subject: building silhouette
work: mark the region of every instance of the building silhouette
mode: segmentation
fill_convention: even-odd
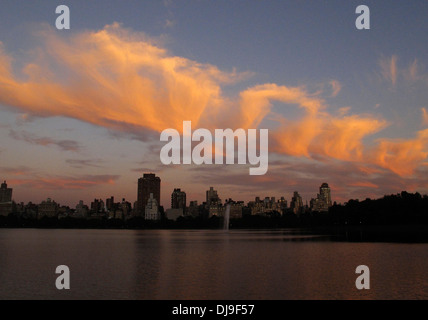
[[[212,205],[214,205],[221,204],[221,200],[218,195],[217,190],[216,190],[212,187],[210,187],[210,189],[206,191],[206,204],[208,207]]]
[[[303,202],[302,198],[297,191],[294,191],[294,193],[290,204],[290,208],[293,212],[293,213],[298,215],[302,213],[303,209]]]
[[[106,211],[112,211],[114,210],[114,206],[115,202],[114,201],[114,196],[109,197],[111,198],[107,198],[105,203],[106,205]]]
[[[171,208],[174,209],[185,209],[186,207],[186,193],[179,188],[175,188],[171,195]]]
[[[212,187],[210,187],[210,189],[206,191],[206,200],[205,207],[208,212],[208,217],[217,216],[219,217],[224,215],[224,208],[222,204],[221,199],[219,198],[217,190],[216,190]]]
[[[78,204],[76,206],[74,214],[74,217],[81,218],[87,218],[89,212],[89,208],[88,206],[84,204],[83,200],[80,200]]]
[[[42,201],[38,206],[38,218],[40,219],[44,217],[51,218],[57,217],[59,210],[59,204],[58,204],[50,198],[49,197],[46,201]]]
[[[230,211],[229,213],[230,219],[238,219],[242,218],[243,213],[243,209],[245,205],[243,201],[235,201],[230,198],[224,202],[230,206]]]
[[[320,194],[324,199],[325,200],[328,207],[331,207],[332,205],[331,194],[331,190],[327,183],[323,183],[320,188]]]
[[[276,197],[265,197],[264,200],[261,200],[260,197],[255,197],[255,200],[248,203],[248,206],[252,215],[265,215],[269,214],[273,212],[281,212],[282,208],[285,204],[286,207],[286,201],[283,196],[282,198],[281,196],[281,200],[276,201]]]
[[[105,205],[103,200],[101,199],[94,199],[93,203],[92,201],[91,204],[91,214],[97,214],[105,212]]]
[[[150,193],[148,201],[146,206],[145,207],[145,219],[148,220],[159,220],[162,218],[161,217],[157,200],[154,197],[153,193]]]
[[[6,181],[3,181],[5,182],[1,184],[0,191],[0,203],[12,202],[12,193],[13,189],[12,188],[8,188],[7,185]]]
[[[156,177],[156,175],[152,173],[145,173],[142,178],[138,179],[137,203],[137,215],[144,216],[145,214],[145,209],[148,202],[150,198],[150,194],[153,194],[153,198],[157,201],[157,205],[160,205],[160,197],[161,181],[160,177]]]
[[[0,191],[0,215],[6,216],[10,214],[12,211],[13,206],[12,205],[12,193],[13,189],[12,188],[8,188],[7,185],[6,181],[3,181],[5,182],[1,184]]]
[[[196,201],[190,201],[189,206],[187,209],[187,214],[193,217],[198,217],[200,214],[201,209],[199,205],[198,206],[198,201],[194,200]]]
[[[311,199],[310,204],[311,210],[314,211],[323,212],[327,212],[332,205],[331,196],[331,191],[327,183],[324,183],[320,186],[319,193],[316,198]]]
[[[187,213],[186,202],[186,193],[179,188],[175,188],[171,195],[171,208],[166,210],[166,217],[171,220],[176,220],[178,217],[183,216]]]

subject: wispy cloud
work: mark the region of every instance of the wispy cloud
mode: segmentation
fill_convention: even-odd
[[[379,139],[377,144],[367,156],[367,162],[375,163],[382,167],[390,170],[401,176],[409,176],[413,174],[415,170],[426,162],[428,155],[428,129],[421,130],[416,133],[415,137],[407,139],[387,139],[385,138]]]
[[[412,175],[417,168],[425,163],[428,153],[428,130],[416,131],[413,138],[399,139],[379,138],[373,141],[371,146],[364,145],[363,141],[373,135],[378,134],[391,123],[378,116],[367,114],[344,114],[340,111],[336,114],[328,111],[328,107],[322,99],[308,93],[302,88],[290,88],[273,84],[255,86],[240,94],[243,98],[241,117],[251,120],[247,125],[257,127],[262,119],[270,112],[272,101],[280,101],[287,105],[295,105],[304,111],[300,118],[289,120],[284,116],[277,115],[276,120],[281,125],[270,133],[272,143],[270,143],[271,151],[283,154],[322,160],[336,159],[346,161],[373,164],[402,176]]]
[[[22,166],[10,167],[11,166],[6,167],[2,166],[1,168],[0,166],[0,172],[4,174],[11,175],[15,175],[13,176],[19,175],[23,175],[32,174],[33,172],[34,171],[30,168],[26,166]]]
[[[407,80],[410,81],[414,82],[419,80],[421,78],[420,71],[420,67],[417,59],[415,59],[409,66],[407,70],[405,70],[405,74],[404,74]]]
[[[304,86],[297,87],[268,83],[251,86],[232,96],[226,96],[222,88],[248,77],[248,72],[222,71],[216,66],[173,55],[158,42],[141,33],[128,30],[116,23],[97,31],[89,31],[71,35],[60,35],[49,27],[39,30],[41,38],[37,59],[26,64],[20,73],[14,73],[11,56],[0,44],[0,103],[19,110],[29,116],[49,117],[64,116],[104,127],[123,136],[128,136],[142,140],[150,140],[165,128],[174,128],[182,131],[183,120],[191,120],[193,127],[216,128],[258,128],[268,116],[272,116],[274,103],[284,110],[273,117],[277,126],[270,129],[271,151],[281,155],[315,159],[322,161],[336,160],[371,164],[401,175],[410,175],[426,161],[428,141],[426,131],[416,131],[413,138],[391,140],[381,137],[382,130],[390,124],[378,115],[368,114],[351,114],[349,108],[333,111],[321,97],[321,93],[309,93]],[[54,145],[63,150],[77,152],[82,148],[77,141],[38,137],[26,131],[9,130],[12,138],[44,146]],[[398,79],[397,56],[380,59],[382,77],[396,87]],[[337,81],[332,79],[329,83],[332,97],[339,95],[342,85]],[[301,112],[298,118],[288,119],[286,115],[289,108],[298,108]],[[67,162],[73,166],[98,165],[92,161],[73,162]],[[415,62],[409,69],[409,74],[416,77],[420,66]],[[369,139],[376,134],[376,140]]]
[[[66,159],[66,163],[71,164],[69,165],[75,168],[94,167],[98,167],[96,168],[103,167],[99,164],[103,162],[103,160],[101,159]]]
[[[397,56],[394,55],[389,58],[381,58],[379,62],[381,69],[381,73],[383,77],[386,81],[391,82],[392,86],[395,87],[397,82],[398,71],[397,70]]]
[[[342,86],[339,81],[335,80],[331,80],[329,84],[330,84],[332,90],[331,97],[336,97],[338,95],[342,88]]]
[[[96,32],[86,32],[69,38],[59,35],[48,27],[40,32],[43,47],[40,51],[43,58],[27,65],[22,72],[27,76],[27,81],[21,81],[12,74],[11,59],[0,46],[0,102],[40,116],[49,116],[62,115],[109,128],[126,131],[128,127],[143,128],[159,131],[169,127],[180,129],[183,119],[191,120],[195,124],[200,122],[205,110],[218,110],[222,103],[221,84],[233,82],[242,75],[231,72],[223,72],[213,65],[203,64],[184,58],[170,55],[167,50],[161,47],[142,33],[135,33],[123,28],[117,23]],[[70,77],[64,79],[64,69]]]
[[[427,112],[426,108],[421,108],[422,114],[422,121],[423,125],[424,125],[428,126],[428,110]]]
[[[10,183],[16,186],[28,187],[38,189],[62,190],[65,189],[85,189],[97,186],[103,185],[114,184],[119,177],[118,175],[83,175],[85,176],[73,177],[61,176],[39,177],[24,179],[11,179]]]
[[[166,19],[165,23],[165,27],[167,28],[171,28],[175,25],[175,21],[170,19]]]
[[[158,168],[149,167],[143,168],[145,167],[137,168],[131,168],[130,171],[133,172],[139,173],[141,174],[145,172],[151,172],[156,171],[154,172],[159,172],[160,170],[159,171],[160,166],[158,166]]]
[[[165,28],[169,28],[173,27],[176,23],[174,17],[173,10],[172,10],[174,5],[172,0],[163,0],[163,4],[166,10],[167,10],[167,14],[168,18],[166,20],[165,24]]]
[[[53,145],[59,148],[64,151],[68,151],[77,152],[81,150],[81,147],[79,143],[73,140],[58,140],[47,137],[39,137],[36,135],[23,130],[24,131],[20,131],[10,130],[9,132],[9,136],[14,139],[27,142],[33,144],[45,146]]]
[[[349,183],[349,186],[361,187],[366,188],[379,188],[379,186],[371,182],[365,181],[356,181],[358,182],[353,182]]]
[[[390,58],[382,57],[379,61],[380,70],[381,77],[384,81],[389,82],[395,88],[398,84],[399,78],[408,85],[412,85],[418,83],[428,84],[428,76],[425,71],[424,67],[417,58],[412,61],[406,66],[398,66],[398,58],[396,55],[392,55]],[[405,61],[401,64],[404,65]]]

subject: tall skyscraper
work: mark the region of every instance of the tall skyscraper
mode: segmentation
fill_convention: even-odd
[[[311,207],[312,211],[325,212],[327,212],[332,205],[331,196],[331,191],[327,183],[323,183],[320,188],[319,190],[320,190],[319,194],[317,194],[317,198],[313,199],[311,199]]]
[[[185,209],[186,207],[186,193],[179,188],[175,189],[171,195],[171,208],[174,209]]]
[[[287,208],[287,200],[283,197],[281,197],[279,201],[278,201],[279,203],[280,209],[283,213]]]
[[[152,173],[145,173],[142,178],[138,179],[137,207],[137,214],[143,216],[144,216],[145,212],[146,205],[147,205],[150,198],[150,194],[152,193],[154,198],[157,202],[158,205],[160,205],[160,199],[161,179]]]
[[[12,188],[8,188],[5,180],[1,185],[0,190],[0,215],[5,216],[12,212]]]
[[[106,199],[106,207],[107,211],[113,211],[114,209],[114,198],[112,195],[111,197]]]
[[[331,195],[331,191],[328,184],[327,183],[323,183],[320,188],[320,195],[325,201],[327,207],[331,207],[332,205]]]
[[[0,191],[0,203],[12,202],[12,188],[8,188],[7,185],[6,181],[3,181],[5,182],[1,184]]]
[[[302,212],[303,208],[303,203],[302,198],[297,191],[295,191],[292,198],[290,205],[290,207],[295,214],[299,214]]]
[[[207,206],[209,206],[215,204],[221,204],[221,200],[218,195],[217,190],[216,190],[212,187],[210,187],[210,189],[206,191],[206,202]]]
[[[148,201],[146,206],[145,207],[145,219],[148,220],[159,220],[161,219],[160,212],[159,212],[157,200],[154,198],[153,193],[150,193]]]

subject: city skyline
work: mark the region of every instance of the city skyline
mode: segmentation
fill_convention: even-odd
[[[229,198],[221,199],[217,190],[213,186],[205,191],[205,201],[200,202],[192,200],[186,206],[186,192],[180,188],[175,188],[171,195],[170,207],[159,206],[156,193],[161,189],[160,178],[153,173],[144,173],[139,182],[138,192],[141,197],[147,198],[147,203],[142,207],[140,201],[130,202],[123,198],[117,202],[113,196],[106,199],[95,199],[86,205],[81,199],[76,206],[65,206],[48,197],[40,203],[16,203],[13,199],[13,189],[4,181],[0,188],[0,216],[4,227],[11,226],[34,226],[83,227],[87,226],[98,227],[130,228],[141,227],[159,228],[182,227],[196,228],[217,227],[220,220],[224,229],[228,229],[228,221],[232,218],[239,227],[287,227],[299,225],[337,225],[358,224],[401,223],[405,225],[409,223],[426,223],[426,207],[428,198],[428,194],[402,192],[375,199],[351,199],[343,204],[334,202],[329,185],[325,181],[319,188],[319,193],[308,202],[303,200],[298,191],[294,191],[290,203],[283,195],[279,198],[272,196],[259,197],[247,202]]]
[[[12,189],[5,179],[1,186],[0,203],[9,203],[22,204],[26,205],[30,203],[34,205],[38,205],[45,202],[55,202],[61,206],[67,206],[71,208],[84,205],[97,203],[101,200],[106,210],[113,204],[122,202],[126,202],[132,205],[132,209],[138,215],[144,215],[144,208],[150,198],[159,199],[156,195],[162,188],[160,184],[161,179],[154,173],[144,173],[142,177],[138,178],[137,198],[134,202],[130,199],[116,197],[113,195],[106,195],[94,198],[87,201],[81,199],[74,201],[70,200],[71,205],[62,203],[50,197],[46,197],[39,203],[30,201],[16,201],[13,197]],[[230,201],[248,203],[256,201],[263,202],[263,199],[278,199],[278,202],[284,200],[291,204],[296,193],[300,196],[298,191],[292,191],[293,195],[290,194],[289,198],[290,202],[286,199],[286,195],[257,195],[252,199],[246,201],[242,199],[234,199],[226,195],[224,198],[220,198],[219,191],[210,185],[205,192],[201,192],[201,197],[197,199],[189,199],[189,204],[196,203],[209,205],[214,204],[225,205]],[[165,206],[161,205],[164,209],[169,209],[188,208],[186,191],[178,187],[174,187],[168,200],[169,205]],[[329,185],[324,182],[319,188],[319,193],[313,196],[310,200],[318,200],[328,194],[328,198],[326,198],[326,204],[329,208],[336,201],[332,201]],[[141,188],[142,182],[147,178],[158,181],[159,185],[154,187],[156,190],[150,189],[150,185]],[[301,200],[301,206],[311,207],[309,199]],[[142,194],[142,188],[146,194],[143,198]],[[115,199],[121,199],[121,201],[115,203]],[[326,193],[321,190],[329,189]],[[141,199],[138,201],[139,195]]]
[[[319,187],[319,192],[309,200],[302,198],[298,191],[294,191],[289,196],[283,195],[278,196],[272,195],[256,196],[252,199],[245,201],[241,199],[231,199],[227,194],[225,198],[220,198],[218,190],[211,186],[205,192],[205,197],[202,197],[202,201],[198,199],[189,199],[189,204],[187,204],[186,195],[186,191],[176,187],[171,191],[168,206],[159,205],[156,194],[162,189],[160,184],[161,178],[157,177],[155,173],[144,173],[142,177],[138,178],[139,185],[137,190],[137,194],[141,195],[141,181],[148,179],[150,180],[149,185],[145,185],[144,192],[148,195],[143,197],[148,201],[144,206],[140,200],[136,200],[132,202],[125,198],[121,198],[120,202],[115,202],[115,196],[107,196],[92,199],[86,202],[81,200],[71,205],[60,203],[49,197],[44,199],[39,203],[27,202],[23,201],[19,202],[12,197],[13,188],[8,187],[7,181],[2,182],[0,190],[0,203],[6,211],[12,209],[11,204],[20,205],[42,206],[47,203],[54,203],[60,207],[67,207],[72,210],[76,209],[76,214],[85,205],[87,211],[85,215],[92,211],[92,214],[102,212],[114,212],[114,205],[127,205],[126,213],[130,215],[135,216],[144,216],[144,209],[147,205],[151,206],[154,199],[158,210],[162,207],[162,211],[167,213],[169,209],[182,209],[180,216],[190,214],[184,210],[194,206],[202,206],[208,209],[211,207],[224,207],[229,203],[239,203],[246,207],[250,207],[255,204],[266,202],[275,203],[279,208],[272,210],[289,209],[293,214],[298,214],[301,209],[318,212],[328,212],[329,208],[336,204],[340,206],[346,205],[348,201],[352,201],[377,200],[383,198],[371,198],[367,197],[360,199],[357,198],[349,199],[343,203],[335,201],[331,194],[331,189],[327,183],[323,182]],[[388,197],[407,193],[406,189],[393,194],[386,194],[382,197]],[[428,195],[414,192],[421,197]],[[252,214],[263,214],[263,212],[257,212]],[[0,214],[8,215],[4,212]]]
[[[428,193],[428,47],[426,43],[428,6],[426,1],[416,0],[410,5],[403,1],[365,1],[371,12],[371,30],[358,30],[355,26],[357,1],[332,0],[324,3],[309,1],[226,2],[190,1],[133,1],[125,3],[114,0],[84,2],[76,1],[69,5],[71,14],[71,30],[55,29],[56,3],[41,1],[6,1],[0,14],[0,177],[13,187],[15,201],[39,203],[49,198],[72,208],[81,200],[87,203],[100,198],[126,199],[132,203],[137,200],[138,181],[134,176],[154,171],[164,180],[159,203],[168,209],[174,187],[186,191],[187,201],[203,201],[205,187],[215,186],[221,196],[247,202],[258,196],[292,197],[296,189],[305,202],[317,197],[318,186],[327,181],[335,200],[342,203],[350,199],[376,198],[403,191]],[[159,139],[160,132],[168,128],[180,129],[184,121],[191,121],[194,128],[221,129],[269,129],[269,169],[264,176],[248,176],[250,165],[163,165],[159,157],[163,144]]]
[[[294,191],[288,208],[288,202],[283,195],[278,199],[274,196],[256,197],[252,200],[247,202],[226,197],[223,201],[219,196],[218,191],[211,186],[206,192],[205,201],[191,200],[187,207],[186,192],[180,188],[175,188],[171,195],[170,207],[159,206],[159,200],[161,188],[161,178],[153,173],[144,173],[142,177],[138,178],[137,199],[133,204],[124,198],[118,202],[114,201],[114,195],[104,200],[95,198],[88,206],[81,199],[76,206],[69,206],[56,202],[55,199],[48,198],[40,203],[24,202],[17,203],[12,196],[14,188],[8,188],[6,180],[1,184],[0,193],[0,216],[18,215],[40,219],[44,217],[55,217],[59,219],[64,217],[85,218],[112,218],[124,220],[135,217],[141,217],[147,220],[161,220],[163,217],[174,221],[179,217],[192,217],[209,218],[213,216],[223,217],[227,209],[231,218],[242,218],[246,209],[246,215],[263,215],[292,213],[297,216],[303,213],[311,211],[316,212],[328,212],[332,205],[331,190],[327,182],[322,183],[316,198],[312,198],[309,206],[307,200],[305,205],[298,191]]]

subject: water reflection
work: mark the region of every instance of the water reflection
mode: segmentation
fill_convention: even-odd
[[[329,234],[317,235],[306,229],[255,230],[126,230],[14,230],[2,229],[0,233],[0,299],[247,299],[279,300],[284,299],[428,299],[428,282],[425,273],[428,267],[428,244],[341,242]],[[59,291],[55,289],[55,267],[61,264],[69,265],[71,272],[71,290]],[[355,268],[362,264],[369,266],[371,274],[371,290],[360,291],[355,288]]]

